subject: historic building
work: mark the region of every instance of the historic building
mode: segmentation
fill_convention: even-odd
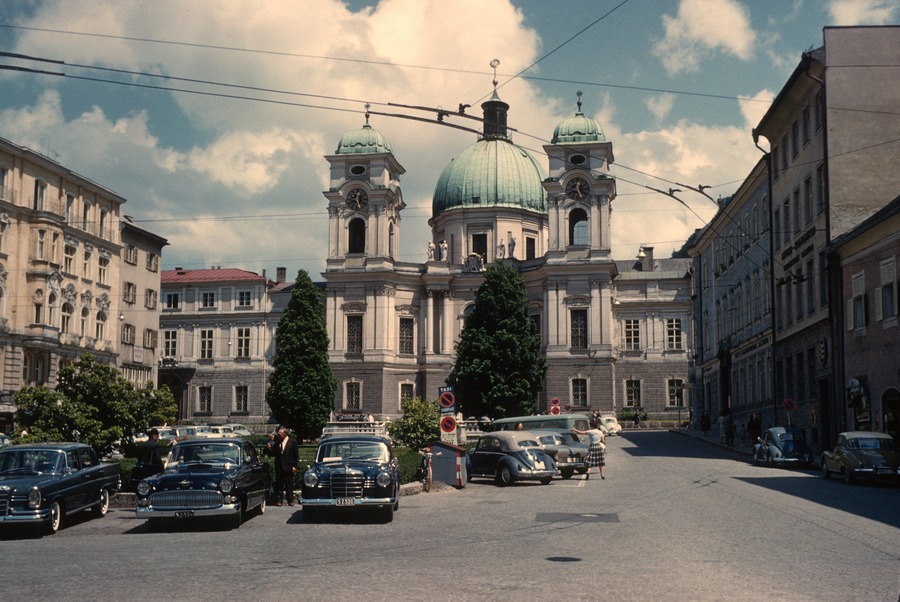
[[[274,352],[275,331],[288,299],[292,284],[285,283],[286,270],[278,267],[275,283],[263,275],[235,268],[218,268],[190,270],[177,268],[162,272],[161,293],[159,384],[170,386],[178,406],[178,419],[214,423],[236,422],[259,428],[268,422],[270,413],[265,401],[267,384]]]
[[[768,155],[772,261],[774,393],[777,404],[777,425],[790,423],[806,430],[815,447],[829,446],[839,431],[846,428],[845,384],[838,381],[832,326],[836,313],[843,310],[831,296],[829,278],[837,278],[838,266],[829,264],[827,248],[831,240],[852,229],[895,198],[900,188],[896,167],[898,158],[897,141],[900,137],[900,123],[895,114],[900,102],[900,87],[890,75],[900,59],[900,27],[825,27],[823,47],[806,53],[753,132],[754,139],[766,138],[771,148]]]
[[[832,264],[839,267],[833,286],[835,313],[834,341],[839,369],[836,379],[844,388],[838,407],[843,406],[843,428],[881,431],[891,434],[895,439],[900,438],[900,372],[897,367],[900,354],[900,333],[897,267],[900,254],[900,195],[890,203],[857,226],[835,239],[830,246]]]
[[[476,142],[454,157],[436,182],[430,221],[432,239],[423,243],[428,258],[424,264],[397,261],[403,200],[399,181],[405,171],[384,136],[368,124],[344,134],[334,154],[325,157],[330,166],[330,185],[324,194],[328,202],[329,237],[325,292],[332,369],[339,381],[335,412],[391,417],[399,414],[402,401],[414,396],[435,399],[453,365],[455,346],[487,264],[502,260],[513,266],[524,279],[529,313],[539,325],[548,366],[546,386],[539,399],[543,408],[553,396],[574,409],[612,411],[638,405],[659,418],[677,418],[681,405],[683,386],[687,379],[691,336],[690,259],[654,259],[652,247],[641,247],[637,260],[615,261],[610,254],[612,204],[616,197],[616,180],[608,172],[614,154],[598,123],[580,112],[560,122],[544,150],[548,158],[549,174],[527,151],[513,142],[507,126],[508,106],[495,92],[483,105],[483,131]]]
[[[706,410],[715,421],[725,410],[731,411],[736,428],[746,427],[752,416],[757,417],[762,428],[775,424],[776,407],[772,389],[772,316],[770,298],[770,280],[771,274],[768,183],[766,160],[761,158],[733,196],[720,201],[720,208],[715,217],[691,238],[688,251],[693,260],[695,364],[691,371],[692,408],[695,421]]]
[[[59,368],[86,352],[111,365],[118,365],[123,352],[119,344],[123,336],[122,327],[130,311],[124,297],[123,263],[123,229],[120,213],[124,198],[47,157],[0,138],[0,390],[3,396],[0,414],[0,429],[10,428],[15,407],[11,404],[11,393],[27,385],[55,386]],[[139,320],[146,330],[154,330],[158,317],[152,313],[159,286],[159,251],[166,242],[151,236],[151,255],[145,255],[144,276],[128,275],[129,282],[140,281],[147,311]],[[138,342],[144,355],[130,344],[128,364],[141,370],[141,376],[152,380],[153,336]]]

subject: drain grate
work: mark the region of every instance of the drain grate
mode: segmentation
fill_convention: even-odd
[[[548,523],[557,522],[574,522],[587,523],[591,522],[612,523],[619,523],[620,521],[617,513],[576,513],[554,512],[537,513],[535,520],[538,522]]]

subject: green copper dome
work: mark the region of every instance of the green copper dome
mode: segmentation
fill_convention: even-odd
[[[604,142],[605,138],[598,122],[592,118],[584,116],[580,111],[572,117],[566,119],[559,123],[555,129],[551,142],[554,144],[564,144],[598,142]]]
[[[485,138],[464,150],[444,169],[437,183],[433,198],[432,218],[454,207],[479,207],[510,206],[542,212],[546,212],[542,182],[545,178],[542,168],[526,151],[505,138]]]
[[[386,138],[377,130],[367,124],[361,128],[349,131],[344,135],[339,143],[335,154],[341,155],[379,153],[387,153],[392,154],[392,149]]]

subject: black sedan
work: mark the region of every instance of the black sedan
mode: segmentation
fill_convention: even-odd
[[[469,455],[467,476],[470,481],[474,477],[492,478],[501,486],[509,485],[518,480],[536,480],[543,484],[549,484],[556,471],[556,465],[553,460],[541,447],[534,434],[528,431],[497,431],[483,436]]]
[[[578,469],[586,470],[584,459],[587,454],[588,445],[580,442],[576,443],[558,430],[541,430],[529,431],[537,438],[538,442],[544,450],[554,461],[562,478],[570,479]],[[569,432],[568,434],[577,439],[577,434]]]
[[[311,522],[319,519],[321,511],[349,512],[371,507],[378,513],[383,522],[390,522],[399,505],[399,463],[395,457],[390,439],[378,435],[346,434],[325,436],[318,445],[314,463],[303,475],[301,486],[301,503],[305,519]]]
[[[233,528],[239,527],[248,511],[256,509],[260,514],[266,511],[266,500],[271,484],[269,467],[258,457],[256,449],[251,443],[234,438],[180,440],[169,452],[164,472],[138,482],[136,515],[147,520],[154,527],[164,518],[185,520],[203,517],[222,517],[227,519]]]

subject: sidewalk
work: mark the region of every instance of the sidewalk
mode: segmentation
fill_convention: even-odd
[[[732,451],[752,458],[753,448],[755,443],[748,440],[741,442],[736,437],[734,445],[730,447],[720,442],[720,439],[717,428],[711,429],[705,438],[701,430],[681,429],[671,428],[669,432],[701,440],[724,449],[729,449]],[[818,467],[820,464],[820,454],[814,453],[809,467]]]

